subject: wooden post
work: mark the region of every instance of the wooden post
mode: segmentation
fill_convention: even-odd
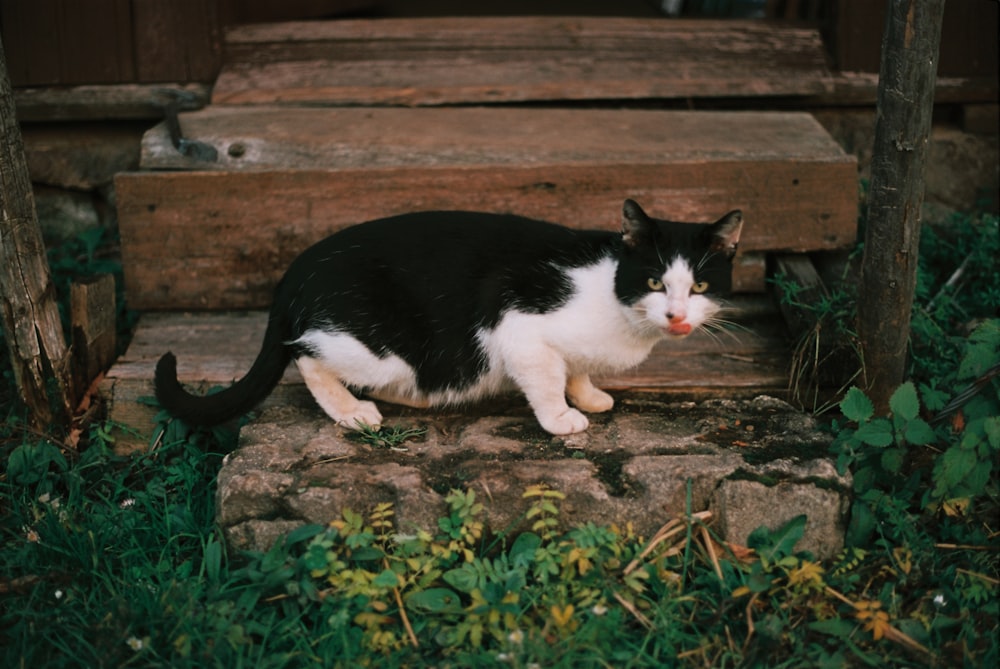
[[[47,428],[54,422],[66,424],[71,414],[74,395],[71,374],[71,354],[65,340],[36,211],[20,130],[15,115],[14,101],[3,50],[0,43],[0,312],[16,383],[29,410],[29,420],[36,428]]]
[[[858,329],[863,352],[865,380],[870,397],[880,412],[887,412],[889,396],[905,377],[912,302],[915,288],[925,165],[930,135],[944,0],[888,0],[886,27],[883,37],[870,193],[858,310]]]
[[[114,360],[117,338],[115,280],[111,274],[101,274],[76,281],[70,287],[70,311],[72,331],[72,346],[74,362],[74,385],[78,392],[86,391],[95,379],[109,368]]]

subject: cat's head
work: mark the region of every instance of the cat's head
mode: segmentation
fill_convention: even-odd
[[[630,316],[639,329],[675,338],[684,337],[714,319],[721,309],[719,299],[731,291],[732,260],[737,248],[743,223],[742,213],[738,210],[731,211],[713,224],[684,223],[651,218],[633,200],[626,200],[623,207],[622,247],[615,287],[618,298],[630,309]]]

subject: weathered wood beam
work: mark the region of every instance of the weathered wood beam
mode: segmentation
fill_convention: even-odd
[[[50,87],[22,88],[14,91],[17,114],[19,121],[116,120],[141,120],[162,118],[166,104],[175,98],[182,101],[182,109],[188,110],[201,108],[208,103],[210,87],[204,84],[163,84],[85,85],[66,87]]]
[[[74,400],[70,350],[65,340],[43,241],[35,209],[34,198],[22,140],[14,109],[14,101],[2,46],[0,44],[0,307],[5,337],[16,384],[27,407],[29,420],[37,428],[45,428],[54,423],[67,424]]]
[[[537,17],[523,16],[356,20],[247,25],[231,29],[226,36],[226,61],[213,90],[213,104],[403,105],[409,106],[551,100],[612,100],[666,98],[718,98],[752,96],[797,96],[823,93],[831,88],[823,43],[817,30],[762,21],[680,20],[603,17]]]
[[[99,375],[110,367],[115,358],[117,335],[115,281],[111,274],[102,274],[75,282],[71,286],[71,322],[73,351],[75,362],[76,388],[87,389]]]
[[[389,109],[311,109],[216,107],[180,116],[184,135],[215,147],[219,160],[200,164],[179,155],[163,134],[151,131],[143,142],[144,169],[187,167],[205,171],[119,174],[116,183],[129,304],[140,309],[254,308],[268,305],[274,284],[296,254],[339,228],[373,218],[415,210],[460,209],[517,213],[580,228],[619,228],[622,199],[632,197],[657,216],[705,222],[732,208],[742,208],[748,221],[736,274],[742,290],[763,289],[765,252],[842,248],[856,240],[856,164],[808,114],[485,108]]]

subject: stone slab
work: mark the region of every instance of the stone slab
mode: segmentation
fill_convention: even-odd
[[[541,431],[523,400],[510,398],[476,409],[431,412],[387,407],[386,425],[427,430],[396,449],[372,446],[332,423],[315,408],[270,407],[242,430],[239,448],[227,457],[219,474],[217,515],[228,541],[236,549],[266,550],[277,537],[302,523],[330,523],[346,508],[366,514],[382,501],[394,503],[398,530],[408,532],[421,528],[434,532],[446,509],[444,497],[451,489],[473,489],[485,506],[485,524],[494,533],[526,530],[524,490],[540,482],[567,494],[560,508],[564,528],[591,521],[600,524],[631,522],[638,534],[649,538],[667,521],[686,512],[713,511],[714,529],[725,540],[740,544],[761,524],[774,529],[802,512],[810,517],[799,547],[825,559],[842,549],[851,485],[849,476],[839,476],[827,455],[829,436],[818,430],[814,419],[769,396],[749,400],[711,400],[698,403],[639,393],[616,393],[618,406],[608,414],[594,415],[588,432],[558,439]]]

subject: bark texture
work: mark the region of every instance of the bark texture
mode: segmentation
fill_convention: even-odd
[[[944,0],[888,0],[887,22],[883,39],[871,184],[861,279],[858,328],[863,352],[867,389],[877,408],[885,412],[891,392],[903,381],[906,371],[911,310],[916,282],[921,207],[924,194],[924,176],[930,136]]]
[[[41,428],[68,420],[74,395],[71,378],[71,356],[65,340],[40,228],[37,219],[32,188],[26,162],[21,134],[15,115],[14,101],[3,50],[0,43],[0,308],[6,344],[9,352],[16,383],[28,408],[30,421],[34,427]]]

